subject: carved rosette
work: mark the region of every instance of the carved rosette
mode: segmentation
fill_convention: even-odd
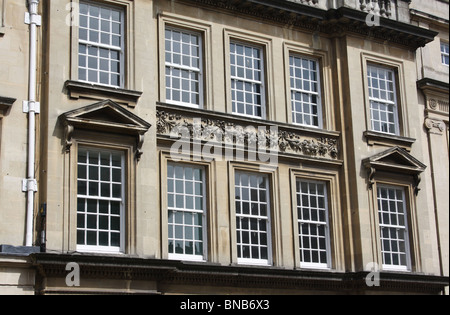
[[[238,122],[212,118],[202,118],[186,117],[178,113],[172,113],[158,109],[156,116],[157,116],[157,132],[159,136],[169,137],[175,141],[181,138],[190,138],[185,140],[192,140],[206,142],[212,142],[228,146],[232,145],[238,148],[249,148],[269,151],[275,153],[322,158],[334,160],[338,159],[340,153],[338,145],[338,134],[334,137],[320,135],[316,136],[310,131],[304,133],[284,127],[273,125],[251,125],[245,126],[245,122]],[[317,134],[321,134],[318,130]]]

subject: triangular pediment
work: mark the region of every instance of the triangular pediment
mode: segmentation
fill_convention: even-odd
[[[107,100],[79,108],[65,113],[59,116],[59,120],[64,126],[65,132],[64,132],[66,152],[69,152],[72,145],[72,138],[74,133],[78,130],[84,130],[93,131],[106,134],[112,133],[117,134],[136,137],[136,150],[135,154],[138,161],[142,153],[141,149],[144,141],[144,135],[152,125],[113,101]]]
[[[89,120],[109,122],[113,123],[126,124],[133,124],[134,122],[130,119],[129,119],[128,115],[124,115],[114,110],[110,107],[106,107],[97,110],[80,115],[79,118],[81,118]]]
[[[151,126],[150,124],[113,101],[108,100],[107,100],[79,108],[65,113],[60,116],[62,120],[66,123],[82,129],[94,129],[100,131],[119,131],[122,133],[137,133],[146,132]]]
[[[379,170],[383,170],[396,172],[401,173],[415,174],[422,173],[426,168],[426,166],[405,150],[399,147],[394,147],[364,160],[363,163],[367,168],[374,168]]]

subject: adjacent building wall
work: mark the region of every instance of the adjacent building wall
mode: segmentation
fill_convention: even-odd
[[[25,245],[25,229],[26,195],[22,191],[22,179],[26,177],[27,158],[27,115],[22,112],[22,101],[28,99],[28,52],[29,40],[28,25],[24,24],[24,15],[27,9],[23,1],[3,0],[0,4],[0,23],[4,23],[0,31],[0,97],[16,99],[16,101],[6,109],[0,111],[1,127],[0,150],[0,217],[0,244],[7,244],[17,246]]]

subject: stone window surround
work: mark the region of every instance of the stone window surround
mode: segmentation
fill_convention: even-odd
[[[232,83],[230,53],[230,44],[238,42],[247,44],[251,46],[255,46],[261,49],[262,58],[265,68],[262,88],[265,90],[261,93],[265,93],[264,108],[261,118],[250,117],[254,119],[274,120],[276,103],[274,97],[274,89],[273,58],[272,39],[261,34],[254,33],[249,31],[245,32],[241,30],[229,28],[224,28],[224,37],[225,73],[225,83],[226,91],[225,95],[226,103],[226,113],[233,113],[232,106]]]
[[[344,252],[343,231],[343,227],[340,219],[342,215],[339,197],[340,196],[339,177],[338,171],[334,170],[325,170],[319,171],[317,168],[311,169],[306,168],[302,169],[291,168],[290,173],[290,182],[292,194],[296,195],[296,184],[298,180],[324,183],[326,187],[327,191],[328,217],[329,253],[329,257],[328,270],[343,270],[345,265]],[[292,198],[292,212],[293,234],[295,265],[295,269],[312,269],[310,268],[302,267],[299,248],[297,204],[296,198]]]
[[[379,219],[378,218],[377,191],[379,185],[386,186],[394,186],[405,190],[406,211],[408,220],[409,237],[410,259],[410,267],[409,272],[421,272],[422,268],[421,263],[421,256],[418,235],[419,235],[417,218],[418,212],[416,201],[416,197],[420,191],[419,185],[421,181],[421,174],[425,171],[427,167],[401,147],[394,147],[377,154],[362,161],[363,166],[367,169],[368,173],[367,181],[368,185],[370,222],[372,234],[372,243],[374,256],[372,261],[382,267],[383,263],[381,252]]]
[[[77,173],[78,155],[79,147],[102,150],[110,150],[123,153],[125,161],[124,176],[124,194],[123,225],[121,251],[127,254],[132,254],[136,251],[134,223],[136,215],[135,210],[135,202],[133,197],[135,189],[134,185],[135,171],[136,167],[133,161],[133,144],[127,144],[125,138],[113,137],[106,135],[101,137],[97,134],[89,132],[77,132],[73,140],[73,147],[70,152],[65,156],[67,160],[73,161],[64,171],[68,173],[69,179],[69,189],[65,189],[66,198],[70,201],[66,210],[69,218],[68,225],[69,229],[63,233],[67,234],[65,246],[65,250],[72,251],[79,251],[77,243],[77,193]],[[74,191],[73,195],[69,192]],[[115,144],[119,142],[124,144]],[[111,139],[109,143],[107,139]]]
[[[177,164],[203,168],[204,176],[204,195],[205,214],[204,219],[206,219],[203,236],[204,260],[214,262],[217,256],[216,247],[212,244],[216,244],[216,234],[212,227],[216,226],[216,212],[214,203],[212,201],[211,194],[213,190],[213,184],[215,180],[212,170],[214,167],[214,163],[201,162],[197,161],[191,161],[187,162],[183,161],[174,161],[171,157],[170,151],[163,151],[160,152],[160,161],[161,213],[161,252],[162,250],[161,257],[164,259],[169,259],[168,246],[168,198],[167,173],[168,165],[171,164],[175,165]]]
[[[409,151],[416,139],[409,137],[410,132],[408,118],[408,113],[404,70],[403,61],[396,59],[373,53],[362,52],[361,55],[361,62],[363,78],[364,103],[366,119],[366,130],[363,134],[367,141],[368,145],[379,145],[391,147],[399,146]],[[369,64],[379,65],[383,67],[388,67],[394,71],[396,78],[398,118],[398,124],[399,134],[395,135],[387,134],[371,130],[371,124],[369,90],[367,79],[367,71]]]
[[[417,211],[415,201],[415,190],[414,185],[403,176],[398,174],[392,175],[392,173],[377,172],[377,175],[371,193],[371,200],[374,201],[370,203],[370,214],[372,218],[371,223],[372,239],[374,248],[377,249],[374,255],[374,260],[379,266],[383,266],[383,261],[381,249],[381,238],[378,214],[377,197],[378,187],[394,187],[404,190],[407,222],[409,237],[409,257],[408,270],[404,272],[420,272],[421,270],[420,248],[418,240],[418,232]]]
[[[133,63],[134,57],[134,32],[130,31],[134,22],[134,1],[116,0],[104,0],[98,3],[102,3],[123,9],[125,17],[124,32],[125,39],[124,48],[124,83],[122,88],[117,88],[78,81],[78,33],[79,29],[77,25],[77,17],[72,20],[71,31],[71,50],[70,79],[66,81],[64,86],[71,98],[83,98],[99,100],[110,99],[118,103],[133,107],[137,105],[138,100],[143,93],[135,90],[135,64]],[[72,0],[75,8],[79,5],[80,0]]]
[[[245,162],[228,162],[228,171],[229,185],[228,190],[232,193],[228,196],[230,207],[229,211],[230,219],[230,236],[231,261],[232,265],[255,265],[251,262],[242,262],[238,256],[237,252],[236,217],[236,203],[234,191],[235,191],[235,176],[236,172],[251,173],[261,174],[267,177],[268,185],[267,189],[269,198],[268,201],[270,205],[268,209],[271,213],[267,215],[270,217],[268,230],[270,230],[271,240],[269,243],[270,248],[268,262],[269,266],[276,266],[280,265],[282,260],[281,231],[281,219],[279,194],[278,171],[268,166]]]
[[[166,165],[168,170],[172,169],[172,174],[167,173],[166,182],[168,194],[167,196],[168,202],[167,214],[173,213],[172,222],[168,221],[168,231],[169,251],[168,253],[169,259],[179,260],[200,261],[206,261],[208,245],[207,241],[209,208],[207,206],[207,200],[206,189],[207,185],[206,180],[205,167],[200,165],[186,163],[170,162]],[[192,252],[188,254],[186,249],[187,243],[192,243]],[[182,253],[177,253],[177,242],[181,242]],[[182,178],[177,175],[176,170],[181,168],[183,172]],[[181,222],[177,222],[176,217],[179,212],[183,218]],[[188,177],[186,169],[192,169],[191,177]],[[199,178],[195,178],[195,170],[198,170]],[[181,202],[184,204],[180,205],[179,196],[182,196]],[[182,232],[182,236],[178,235],[180,228]],[[180,192],[179,183],[183,184]],[[192,199],[189,206],[188,198]],[[190,222],[185,221],[190,217]],[[189,232],[191,237],[186,236]],[[172,243],[172,247],[170,250],[170,243]],[[187,186],[191,187],[190,192]],[[201,218],[196,220],[194,217]],[[168,184],[171,180],[171,185]]]
[[[212,110],[212,92],[212,66],[211,62],[212,58],[211,36],[211,32],[212,25],[201,20],[191,19],[168,12],[158,14],[159,40],[159,56],[165,56],[165,29],[167,28],[184,29],[192,32],[197,33],[201,36],[202,48],[201,54],[202,70],[202,83],[201,92],[201,104],[200,108]],[[159,77],[159,91],[162,103],[166,101],[166,78],[164,74]],[[165,62],[161,61],[159,64],[159,69],[160,73],[165,73]]]
[[[333,120],[334,114],[331,71],[331,66],[333,62],[329,53],[325,50],[313,49],[295,42],[285,41],[284,44],[284,56],[285,60],[289,60],[289,55],[296,55],[317,60],[319,69],[318,70],[320,83],[321,113],[322,116],[319,125],[319,129],[331,130],[335,130],[335,125]],[[293,124],[292,117],[291,97],[290,90],[290,83],[286,88],[286,95],[287,121],[289,124]],[[285,77],[286,82],[290,82],[289,61],[285,66]]]
[[[406,193],[404,188],[400,186],[383,185],[379,184],[377,188],[377,198],[379,218],[378,223],[380,230],[380,239],[382,260],[383,264],[382,267],[385,270],[400,271],[408,272],[411,267],[411,255],[409,235],[409,214],[407,212],[406,197]],[[383,196],[383,190],[386,190],[386,196]],[[397,248],[394,248],[393,244],[397,244]],[[389,245],[385,245],[386,241]],[[402,194],[399,196],[399,191]]]
[[[132,254],[136,253],[135,227],[136,213],[135,186],[137,165],[142,154],[142,148],[145,133],[150,129],[151,125],[110,99],[67,112],[59,116],[59,124],[64,130],[64,166],[64,178],[66,178],[64,197],[68,201],[64,209],[64,222],[69,228],[64,231],[64,238],[63,251],[77,251],[76,227],[77,217],[77,160],[79,147],[119,151],[124,154],[124,197],[125,201],[124,208],[124,241],[122,249],[125,254]]]

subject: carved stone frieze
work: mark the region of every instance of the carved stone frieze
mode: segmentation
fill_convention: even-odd
[[[437,111],[448,114],[449,112],[449,104],[448,100],[434,98],[430,98],[428,101],[428,108],[432,110]]]
[[[230,118],[228,114],[224,119],[216,117],[205,117],[204,113],[199,113],[196,118],[194,113],[190,112],[186,115],[179,112],[171,112],[166,109],[157,111],[157,130],[158,136],[172,139],[176,141],[183,138],[190,141],[212,142],[224,146],[233,146],[237,149],[266,151],[271,153],[313,157],[335,160],[339,158],[340,152],[338,143],[339,135],[334,133],[308,130],[303,132],[295,128],[289,128],[285,125],[268,124],[267,122],[258,123],[253,121],[250,123],[237,117]]]

